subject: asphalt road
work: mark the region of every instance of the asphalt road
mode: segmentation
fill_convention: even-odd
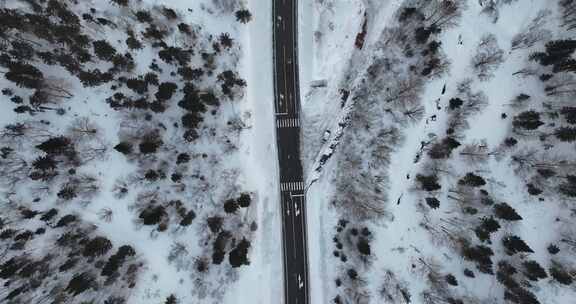
[[[277,144],[279,165],[282,219],[284,262],[284,290],[285,304],[300,304],[309,303],[308,264],[306,226],[305,199],[302,164],[300,158],[300,102],[298,73],[297,20],[297,0],[273,0],[274,36],[274,78]]]

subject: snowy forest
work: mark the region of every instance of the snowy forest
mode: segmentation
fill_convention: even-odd
[[[316,226],[319,256],[326,261],[315,269],[326,278],[321,295],[329,303],[421,303],[430,304],[451,303],[571,303],[576,296],[576,231],[574,203],[576,199],[576,106],[575,57],[576,1],[453,0],[361,1],[340,2],[326,0],[313,3],[313,79],[327,79],[327,87],[306,88],[304,161],[309,172],[310,198],[322,206],[311,206],[313,217],[324,216],[324,221]]]
[[[250,128],[250,114],[243,105],[247,82],[238,74],[243,47],[237,37],[253,16],[240,1],[206,1],[188,10],[136,0],[86,1],[36,0],[0,1],[0,84],[1,90],[0,173],[0,303],[146,303],[181,303],[177,290],[186,290],[188,298],[221,302],[227,286],[238,279],[238,269],[250,264],[251,241],[258,227],[253,210],[255,193],[243,185],[244,173],[239,157],[241,136]],[[197,15],[224,20],[221,33],[206,29]]]

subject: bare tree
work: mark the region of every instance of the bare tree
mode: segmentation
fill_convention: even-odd
[[[4,149],[3,155],[0,158],[0,170],[3,174],[0,174],[0,182],[5,185],[10,189],[14,187],[16,183],[25,178],[30,170],[28,164],[24,158],[20,157],[17,152],[12,150],[10,151]]]
[[[531,22],[528,26],[519,33],[513,37],[512,42],[512,50],[523,49],[529,48],[537,43],[546,39],[552,35],[551,31],[542,27],[546,24],[546,18],[550,16],[552,13],[549,9],[539,11],[537,15]]]
[[[90,121],[88,117],[79,117],[74,120],[69,127],[68,130],[71,134],[71,139],[78,141],[82,141],[85,139],[89,140],[97,136],[99,132],[97,125],[93,122]]]
[[[102,208],[98,213],[98,215],[99,219],[105,222],[111,222],[113,217],[113,211],[109,208]]]
[[[475,72],[481,81],[485,81],[490,79],[493,77],[493,73],[504,61],[504,52],[499,46],[495,35],[491,34],[486,34],[481,38],[475,55],[472,60],[472,67]]]
[[[464,158],[471,164],[483,164],[487,162],[490,156],[495,154],[497,152],[490,152],[488,148],[487,144],[485,140],[475,143],[465,145],[459,154]]]
[[[384,299],[386,303],[402,303],[407,304],[411,303],[411,295],[408,290],[407,283],[398,279],[394,273],[390,270],[385,270],[383,277],[383,282],[379,290],[380,292],[380,296]]]
[[[563,10],[562,13],[563,24],[561,24],[569,30],[572,30],[576,28],[576,1],[570,0],[563,0],[559,3]]]
[[[419,0],[421,6],[425,16],[425,21],[430,27],[441,28],[448,28],[456,25],[460,17],[465,4],[465,2],[460,0],[445,0],[433,1]]]
[[[564,96],[571,97],[576,96],[576,80],[572,73],[559,73],[547,83],[547,86],[545,87],[545,91],[548,96]]]
[[[423,90],[422,85],[423,81],[421,77],[415,76],[411,74],[408,74],[407,78],[398,79],[396,83],[391,83],[389,87],[385,89],[384,98],[385,103],[392,103],[398,107],[402,106],[406,108],[417,103],[419,99],[419,96]]]

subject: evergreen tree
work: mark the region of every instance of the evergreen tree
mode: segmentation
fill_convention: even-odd
[[[44,79],[43,73],[38,69],[32,65],[19,62],[13,62],[8,65],[9,71],[4,74],[6,79],[15,83],[19,86],[24,88],[35,89],[40,88],[42,83]]]
[[[441,189],[441,185],[438,182],[438,177],[435,175],[424,175],[418,174],[416,177],[416,181],[420,184],[420,188],[425,191],[432,192],[430,191],[435,191]]]
[[[141,79],[135,78],[131,78],[126,81],[126,83],[127,87],[136,93],[141,95],[146,93],[148,90],[148,83],[145,81]]]
[[[237,201],[240,207],[246,208],[250,206],[251,200],[251,198],[249,194],[247,193],[243,193],[238,197]]]
[[[491,274],[493,273],[492,267],[493,263],[491,258],[494,254],[491,248],[482,245],[478,245],[473,247],[466,245],[464,245],[462,251],[463,257],[467,260],[476,262],[478,270],[484,273]]]
[[[358,241],[356,246],[359,253],[363,255],[369,256],[371,253],[371,248],[368,240],[364,238],[361,237]]]
[[[213,264],[217,265],[221,264],[224,260],[226,251],[226,247],[228,242],[231,237],[231,234],[227,231],[223,231],[218,234],[213,244],[212,261]]]
[[[58,155],[67,152],[72,149],[73,149],[72,145],[71,140],[66,137],[62,136],[53,137],[36,146],[36,148],[48,154],[54,155]]]
[[[178,302],[177,298],[172,294],[169,296],[168,296],[164,304],[177,304]]]
[[[563,107],[560,111],[560,112],[564,117],[569,124],[576,124],[576,107]]]
[[[121,142],[115,146],[114,149],[119,152],[125,155],[132,153],[132,146],[130,143],[126,142]]]
[[[156,98],[160,100],[169,100],[173,95],[176,91],[178,87],[175,83],[171,82],[164,82],[159,85],[157,93],[155,95]]]
[[[142,154],[151,154],[156,153],[158,149],[163,144],[161,141],[147,140],[143,140],[139,145],[139,149]]]
[[[104,40],[93,41],[93,48],[94,52],[99,59],[108,61],[112,61],[112,60],[116,54],[116,49],[106,41]]]
[[[94,87],[109,82],[113,80],[113,75],[108,72],[102,72],[96,68],[97,69],[86,71],[83,70],[78,73],[78,79],[82,82],[83,86],[88,87]]]
[[[562,266],[556,263],[553,263],[549,270],[551,277],[558,282],[565,285],[571,285],[573,281],[573,279],[572,275],[564,270]]]
[[[135,15],[138,21],[142,23],[151,23],[153,20],[150,13],[148,11],[140,10],[135,13]]]
[[[545,270],[536,261],[530,260],[532,261],[525,261],[523,264],[525,270],[525,274],[527,278],[533,281],[537,281],[537,280],[546,278],[547,274]]]
[[[521,239],[517,236],[511,235],[513,236],[507,236],[502,239],[502,244],[506,249],[507,254],[510,255],[521,252],[526,252],[533,253],[534,251]]]
[[[462,99],[458,98],[451,98],[449,102],[449,106],[450,110],[455,110],[461,107],[463,104],[464,103]]]
[[[480,187],[485,185],[486,181],[480,176],[473,174],[475,173],[469,172],[462,178],[458,181],[458,184],[473,187]]]
[[[252,20],[252,15],[247,9],[243,9],[235,12],[236,20],[242,23],[247,23]]]
[[[95,237],[85,244],[83,252],[83,256],[88,257],[93,257],[105,255],[112,247],[113,246],[111,242],[111,241],[104,237]]]
[[[238,244],[229,254],[229,262],[232,267],[235,268],[239,267],[243,265],[249,265],[250,263],[248,259],[248,251],[251,245],[249,241],[244,238],[238,243]]]
[[[33,161],[32,165],[34,169],[43,171],[54,170],[56,169],[56,162],[52,157],[48,156],[42,156],[37,158]]]
[[[557,129],[556,129],[554,134],[560,141],[565,142],[571,142],[576,141],[576,127],[561,127]]]
[[[436,143],[432,146],[428,152],[428,155],[433,159],[444,159],[450,157],[452,151],[461,145],[458,141],[451,137],[446,137],[441,141]]]
[[[75,188],[73,186],[69,185],[65,185],[57,194],[57,197],[63,200],[68,201],[73,199],[77,197],[77,192]]]
[[[219,37],[220,44],[225,47],[228,48],[232,47],[233,43],[233,40],[228,33],[222,33]]]
[[[180,225],[183,226],[189,226],[192,222],[195,219],[196,215],[194,211],[190,210],[185,214],[180,222]]]
[[[425,200],[426,203],[430,208],[435,209],[439,208],[440,204],[440,202],[437,198],[433,197],[426,197]]]
[[[94,275],[88,272],[83,272],[83,273],[76,275],[70,280],[66,289],[67,292],[72,294],[75,296],[82,293],[87,290],[95,287],[96,285],[95,279]]]
[[[124,6],[128,6],[129,2],[129,0],[110,0],[110,2],[117,4],[115,5]]]
[[[180,164],[187,163],[189,162],[191,158],[189,154],[185,153],[180,153],[177,157],[176,165]]]
[[[511,206],[504,202],[494,205],[494,213],[496,217],[502,219],[510,221],[513,221],[522,220],[522,218]]]
[[[526,111],[519,114],[515,117],[512,123],[514,127],[527,130],[535,130],[544,124],[540,119],[540,113],[535,111],[531,110],[530,111]]]
[[[144,225],[154,225],[159,224],[161,220],[167,216],[167,214],[164,207],[162,206],[151,206],[141,211],[139,217]]]
[[[230,214],[234,213],[238,210],[239,206],[237,202],[233,199],[229,199],[224,202],[224,210],[225,212]]]
[[[576,175],[567,175],[566,178],[567,181],[559,185],[559,189],[561,193],[567,196],[572,197],[576,197]]]
[[[554,255],[560,252],[560,250],[557,245],[552,244],[547,247],[547,251],[551,254]]]
[[[70,224],[76,221],[77,219],[77,217],[75,215],[69,214],[64,216],[57,222],[56,226],[57,228],[62,227],[68,226]]]

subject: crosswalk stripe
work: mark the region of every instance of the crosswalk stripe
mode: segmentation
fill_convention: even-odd
[[[281,182],[280,185],[280,190],[283,191],[301,191],[305,189],[305,183],[301,181],[297,182]]]
[[[287,118],[283,119],[279,119],[276,121],[277,127],[278,128],[284,128],[299,127],[301,126],[301,122],[299,118]]]

